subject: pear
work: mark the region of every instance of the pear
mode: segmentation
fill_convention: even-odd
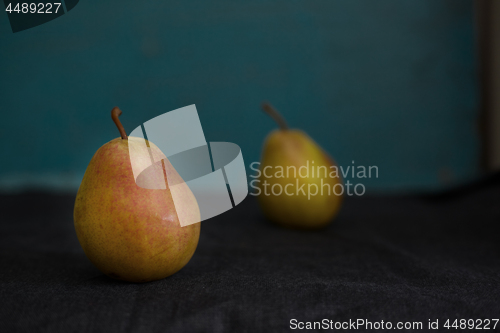
[[[120,132],[122,138],[116,138],[99,148],[89,163],[78,191],[74,209],[74,224],[79,241],[86,255],[95,266],[105,274],[112,278],[132,282],[144,282],[162,279],[175,273],[187,264],[195,252],[198,243],[200,231],[200,223],[181,227],[178,216],[182,214],[200,221],[200,212],[195,198],[187,185],[182,190],[183,202],[174,204],[169,188],[164,176],[180,177],[157,146],[148,141],[149,149],[145,148],[144,139],[127,136],[118,118],[122,111],[115,107],[112,111],[112,117]],[[161,177],[149,177],[150,189],[138,186],[132,170],[134,162],[141,167],[151,159],[162,162],[150,166],[161,173]],[[130,161],[129,148],[139,151],[143,150],[142,154],[134,154],[143,157]]]
[[[341,206],[343,190],[342,180],[335,171],[336,165],[332,158],[326,154],[322,148],[303,131],[294,129],[289,129],[285,120],[270,104],[264,103],[263,110],[271,116],[278,124],[280,128],[271,132],[265,140],[261,160],[258,187],[260,191],[258,200],[265,216],[275,223],[285,227],[310,229],[323,227],[329,224],[339,211]]]

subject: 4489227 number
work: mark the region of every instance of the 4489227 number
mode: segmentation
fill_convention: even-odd
[[[19,13],[29,13],[44,14],[48,14],[57,13],[62,3],[17,3],[13,9],[10,2],[6,8],[6,11],[10,13],[14,12]]]

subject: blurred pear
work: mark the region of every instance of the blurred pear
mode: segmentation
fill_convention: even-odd
[[[342,182],[337,168],[333,159],[326,154],[322,148],[303,131],[294,129],[289,129],[284,119],[271,105],[264,103],[263,110],[271,116],[279,125],[279,129],[272,131],[265,140],[261,159],[259,185],[260,193],[258,200],[265,215],[268,219],[282,226],[294,228],[304,228],[308,229],[324,227],[332,221],[339,211],[342,200]]]

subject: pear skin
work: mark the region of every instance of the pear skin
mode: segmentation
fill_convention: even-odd
[[[178,218],[179,210],[183,210],[182,214],[197,215],[199,220],[199,209],[194,196],[186,185],[185,201],[180,205],[175,206],[169,189],[163,177],[151,180],[165,183],[162,189],[151,189],[140,187],[136,184],[129,155],[129,145],[137,144],[139,138],[117,138],[102,146],[94,155],[88,166],[77,194],[74,210],[74,224],[79,241],[86,255],[97,268],[110,277],[131,282],[144,282],[162,279],[175,273],[187,264],[195,252],[198,243],[200,231],[200,222],[182,227]],[[158,164],[162,174],[178,174],[169,163]],[[161,151],[150,142],[152,156],[163,157]]]
[[[325,153],[321,147],[302,131],[289,129],[277,111],[268,106],[267,113],[271,112],[281,128],[270,133],[264,143],[260,167],[259,187],[261,191],[258,200],[265,216],[275,223],[285,227],[311,229],[324,227],[332,221],[339,211],[342,203],[342,196],[334,193],[341,193],[340,188],[343,180],[339,177],[331,177],[331,166],[335,166],[333,159]]]

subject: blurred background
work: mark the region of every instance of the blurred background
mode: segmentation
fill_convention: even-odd
[[[264,137],[277,126],[259,109],[262,100],[268,100],[285,116],[291,126],[303,129],[342,165],[378,166],[379,178],[366,179],[367,193],[403,193],[441,190],[474,180],[500,166],[500,0],[390,0],[372,1],[328,0],[178,1],[82,0],[73,10],[55,20],[22,32],[12,33],[6,13],[0,14],[0,191],[9,193],[32,189],[76,192],[90,159],[99,147],[120,135],[110,118],[110,111],[115,104],[123,110],[121,120],[127,132],[159,114],[196,103],[207,141],[230,141],[241,146],[248,174],[250,162],[258,161]]]

